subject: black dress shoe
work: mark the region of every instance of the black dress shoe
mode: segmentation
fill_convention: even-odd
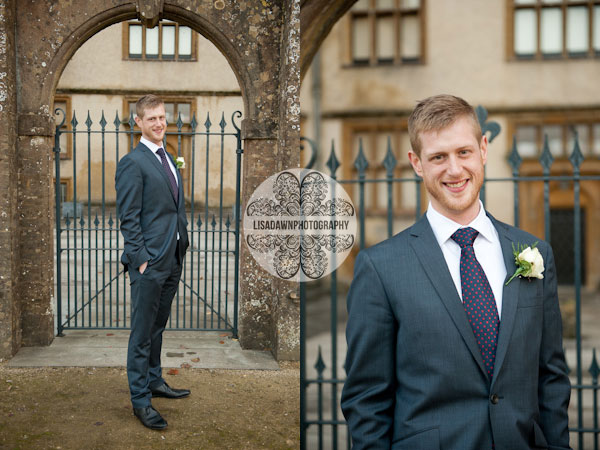
[[[167,421],[151,406],[141,408],[133,408],[134,415],[140,420],[143,425],[149,428],[158,430],[163,429],[167,427]]]
[[[191,391],[187,389],[176,389],[169,387],[167,383],[164,384],[155,389],[151,389],[152,397],[164,397],[173,399],[182,398],[189,396]]]

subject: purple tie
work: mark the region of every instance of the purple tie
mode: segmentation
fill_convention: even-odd
[[[463,304],[481,352],[487,373],[491,381],[493,374],[499,326],[499,317],[494,296],[487,278],[474,253],[473,243],[479,233],[471,227],[458,229],[451,237],[461,247],[460,270]]]
[[[177,184],[175,178],[166,158],[165,152],[164,152],[163,148],[158,148],[157,153],[160,157],[162,165],[169,179],[170,185],[171,185],[172,193],[176,203],[178,202],[178,189]]]

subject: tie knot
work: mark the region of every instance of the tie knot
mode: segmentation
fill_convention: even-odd
[[[165,153],[163,148],[162,147],[157,150],[157,154],[162,158],[163,157],[165,157]]]
[[[470,227],[465,228],[461,228],[456,231],[451,237],[461,248],[461,249],[473,245],[474,241],[480,232]]]

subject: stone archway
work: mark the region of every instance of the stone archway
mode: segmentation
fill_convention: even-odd
[[[301,76],[304,77],[314,57],[320,46],[335,24],[351,7],[358,0],[303,0],[301,12],[301,45],[302,51],[300,64]]]
[[[166,18],[189,26],[211,40],[227,58],[240,84],[244,101],[245,117],[242,123],[245,156],[243,202],[249,198],[254,188],[269,175],[285,168],[297,166],[299,161],[299,0],[266,6],[259,0],[251,0],[243,3],[216,1],[202,4],[189,0],[86,1],[78,0],[49,2],[34,0],[27,3],[8,0],[0,5],[0,71],[0,126],[7,131],[0,143],[0,176],[3,180],[0,244],[0,258],[7,262],[0,272],[0,358],[9,357],[23,345],[47,345],[52,341],[54,332],[53,295],[53,225],[52,155],[54,128],[52,98],[62,71],[73,54],[88,38],[109,25],[136,17],[150,25],[156,24],[159,18]],[[275,281],[257,266],[247,251],[242,246],[240,286],[240,341],[245,348],[271,349],[278,359],[297,359],[299,350],[298,334],[299,312],[288,293],[296,287]]]

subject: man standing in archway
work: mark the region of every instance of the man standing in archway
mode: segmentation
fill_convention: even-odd
[[[164,151],[163,140],[166,130],[166,117],[164,103],[159,97],[150,94],[140,98],[136,105],[136,123],[143,133],[140,142],[135,149],[119,161],[116,173],[116,188],[121,232],[125,242],[125,248],[121,260],[130,276],[132,309],[130,335],[127,360],[127,372],[134,413],[146,428],[161,429],[167,427],[167,422],[152,406],[151,397],[183,398],[190,394],[189,390],[171,388],[162,377],[160,358],[163,334],[180,278],[183,259],[188,246],[187,223],[181,178],[180,174],[171,157]]]

